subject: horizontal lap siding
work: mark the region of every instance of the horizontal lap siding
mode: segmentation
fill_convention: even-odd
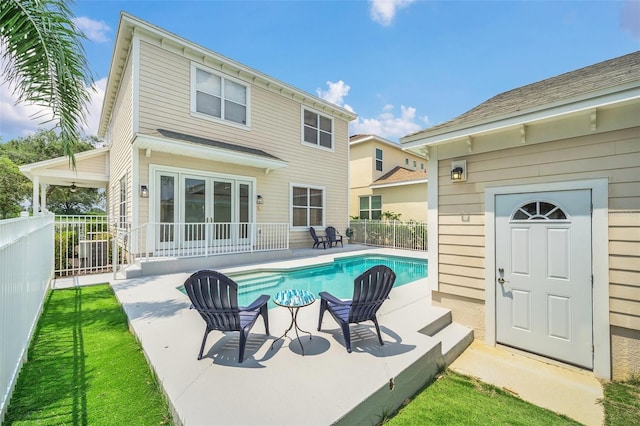
[[[440,292],[484,299],[484,270],[478,259],[484,263],[484,191],[487,186],[509,185],[609,177],[609,243],[611,324],[640,330],[640,127],[628,129],[545,143],[523,144],[514,136],[513,148],[458,156],[454,159],[467,159],[468,182],[452,184],[449,177],[451,160],[439,160],[439,196]],[[478,152],[482,151],[484,143],[491,144],[491,137],[474,138],[473,148]]]
[[[342,234],[347,227],[348,179],[348,122],[334,117],[334,152],[301,145],[301,103],[259,86],[251,85],[250,112],[250,130],[241,129],[190,115],[190,60],[180,55],[143,41],[141,45],[140,90],[140,132],[153,134],[159,128],[259,149],[288,162],[286,167],[265,174],[263,169],[249,169],[243,172],[241,167],[226,165],[227,169],[234,174],[256,177],[257,193],[263,196],[265,201],[257,215],[257,220],[263,222],[290,222],[290,183],[325,187],[326,201],[325,224],[335,226]],[[226,166],[210,162],[195,162],[191,159],[167,158],[158,163],[212,171],[224,171]],[[291,246],[306,246],[310,239],[308,231],[291,232]],[[156,158],[153,153],[150,163],[155,164]]]
[[[110,126],[111,138],[111,146],[109,159],[110,173],[110,178],[108,196],[109,215],[115,221],[119,220],[120,179],[126,175],[127,187],[127,221],[131,223],[132,177],[131,143],[133,136],[133,98],[131,60],[127,60],[112,113]]]

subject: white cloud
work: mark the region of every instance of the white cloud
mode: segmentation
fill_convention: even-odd
[[[77,28],[82,31],[89,40],[100,43],[104,43],[109,41],[107,34],[112,29],[103,21],[96,21],[86,17],[77,17],[72,19]]]
[[[370,15],[373,20],[384,26],[389,26],[393,20],[398,9],[405,8],[411,4],[416,0],[370,0]]]
[[[0,135],[4,142],[15,138],[28,136],[34,134],[40,129],[52,129],[58,124],[57,120],[51,121],[53,116],[50,108],[23,102],[18,103],[12,88],[3,83],[0,87]],[[95,92],[90,90],[90,98],[86,112],[86,123],[81,126],[81,132],[88,136],[97,135],[98,126],[107,79],[103,78],[95,82]]]
[[[360,117],[355,121],[350,124],[350,134],[374,134],[392,140],[396,140],[406,135],[420,130],[424,128],[429,124],[429,120],[427,116],[417,117],[415,108],[401,105],[401,112],[399,118],[394,115],[394,105],[388,104],[383,107],[382,111],[376,118],[368,118]]]
[[[319,97],[327,101],[337,105],[346,109],[353,112],[353,109],[348,105],[344,103],[344,99],[348,94],[351,87],[347,84],[341,80],[336,82],[327,81],[328,90],[317,89],[316,91]]]

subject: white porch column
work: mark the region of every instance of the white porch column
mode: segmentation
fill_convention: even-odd
[[[46,213],[48,212],[46,199],[47,201],[47,184],[41,184],[40,189],[40,202],[42,213]]]
[[[39,177],[34,175],[33,180],[33,187],[32,204],[33,214],[34,216],[39,214],[40,207],[39,202],[39,190],[40,186],[39,181]]]

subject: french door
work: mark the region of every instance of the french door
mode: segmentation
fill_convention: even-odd
[[[250,226],[253,217],[252,204],[254,182],[246,178],[231,176],[204,176],[199,174],[157,171],[155,179],[157,191],[156,214],[159,224],[156,233],[156,242],[161,249],[177,247],[186,248],[208,247],[233,244],[238,245],[250,243]]]

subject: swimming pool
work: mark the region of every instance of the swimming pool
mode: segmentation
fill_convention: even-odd
[[[262,294],[272,295],[279,291],[293,288],[306,290],[312,292],[317,298],[320,291],[327,291],[339,298],[351,298],[353,294],[353,282],[356,277],[371,267],[380,264],[390,267],[396,274],[395,288],[413,281],[427,277],[428,267],[426,259],[381,255],[359,255],[335,259],[332,263],[328,263],[291,269],[271,269],[264,271],[255,271],[227,274],[239,284],[238,302],[241,306],[247,305]],[[270,308],[276,306],[271,299],[269,303]]]

